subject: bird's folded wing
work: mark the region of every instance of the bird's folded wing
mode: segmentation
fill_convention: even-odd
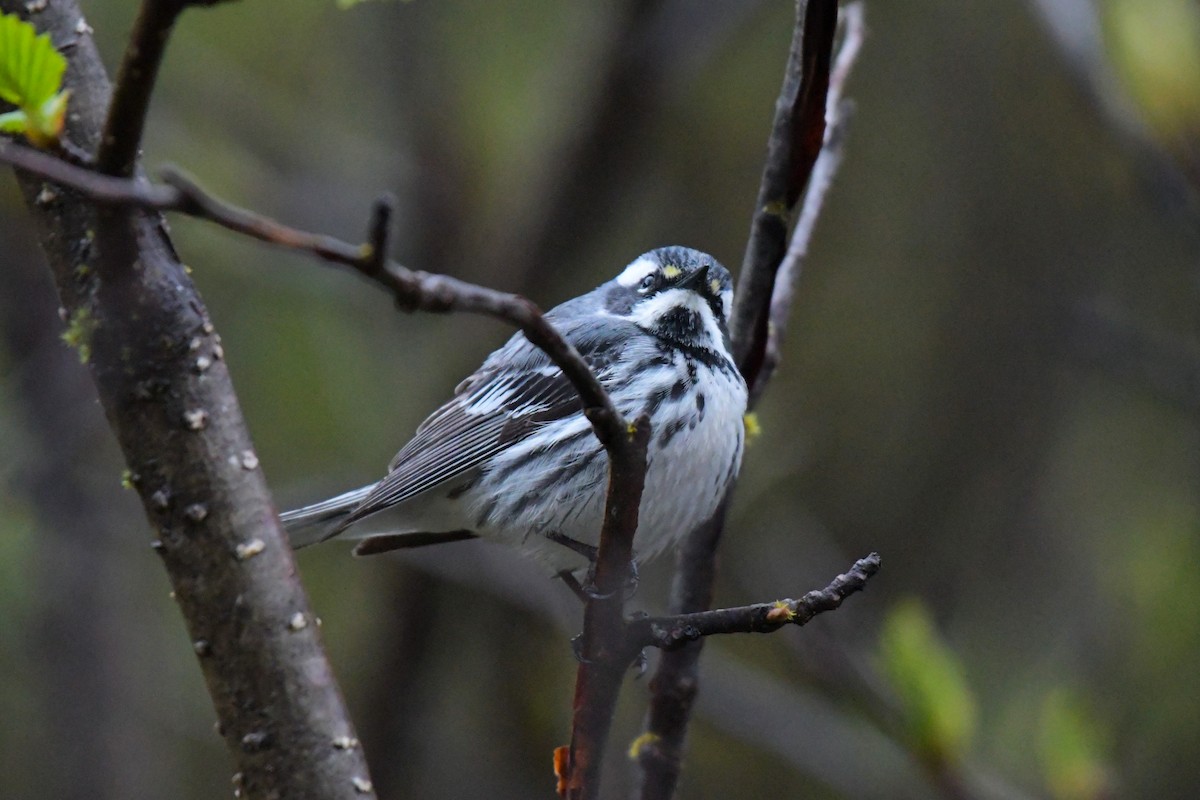
[[[572,386],[555,367],[549,366],[539,370],[479,372],[469,380],[455,398],[432,414],[418,429],[416,435],[393,459],[389,472],[339,526],[340,530],[369,515],[403,502],[471,470],[536,431],[539,426],[580,411],[580,402]]]

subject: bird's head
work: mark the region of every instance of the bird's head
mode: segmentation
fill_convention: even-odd
[[[646,253],[631,263],[611,284],[605,296],[605,307],[608,312],[630,320],[649,333],[669,341],[728,351],[727,319],[732,309],[733,286],[730,274],[716,259],[702,252],[682,247],[664,247]]]

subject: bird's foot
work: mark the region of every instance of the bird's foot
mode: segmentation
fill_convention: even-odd
[[[560,572],[559,576],[573,593],[582,601],[607,599],[613,596],[615,592],[601,592],[597,590],[594,581],[598,548],[552,531],[545,534],[546,538],[571,550],[587,559],[589,566],[585,580],[581,583],[574,575],[572,571],[566,570]],[[630,563],[630,572],[624,589],[628,592],[626,599],[635,595],[639,584],[639,575],[637,559],[633,558]]]

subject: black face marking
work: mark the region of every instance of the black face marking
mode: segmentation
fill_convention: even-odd
[[[720,297],[715,297],[705,293],[703,295],[714,317],[720,326],[723,330],[725,326],[724,310],[722,301]]]
[[[687,341],[693,341],[703,335],[703,322],[699,312],[683,307],[676,307],[661,316],[656,326],[663,338],[672,338]]]
[[[685,342],[655,334],[657,339],[660,351],[666,353],[679,352],[700,363],[713,368],[724,371],[732,371],[732,365],[718,352],[689,342]],[[673,363],[668,359],[667,364]]]

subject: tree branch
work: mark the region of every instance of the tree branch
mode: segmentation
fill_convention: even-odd
[[[773,376],[781,355],[781,343],[785,334],[796,287],[826,195],[841,164],[844,142],[853,104],[841,99],[845,83],[855,63],[863,41],[863,8],[860,1],[847,6],[843,12],[845,32],[830,78],[826,104],[826,124],[824,144],[812,169],[798,219],[785,255],[779,267],[769,305],[767,331],[762,365],[749,389],[749,408],[753,409]]]
[[[96,161],[99,172],[121,177],[131,177],[135,169],[151,98],[158,72],[174,23],[187,4],[181,0],[143,0],[127,45],[105,122]]]
[[[90,199],[58,182],[48,183],[20,168],[18,178],[52,270],[73,338],[79,343],[149,519],[216,709],[220,730],[237,766],[237,782],[244,797],[362,798],[372,792],[365,762],[325,655],[286,537],[280,527],[222,356],[220,342],[197,291],[176,256],[156,214],[113,208],[99,210]],[[74,0],[51,0],[42,8],[16,0],[0,0],[0,10],[30,18],[60,46],[70,42],[65,87],[72,92],[66,134],[75,147],[90,154],[100,143],[103,119],[121,115],[107,112],[110,85]],[[110,153],[136,152],[139,122],[114,127]],[[121,88],[129,97],[150,91]]]
[[[737,633],[771,633],[788,624],[802,626],[818,614],[837,609],[848,596],[864,589],[868,580],[878,572],[882,561],[876,552],[856,562],[848,572],[837,576],[825,589],[811,591],[798,600],[790,599],[735,608],[722,609],[662,617],[648,617],[632,620],[627,627],[632,646],[639,648],[649,646],[670,650],[709,635]]]
[[[776,104],[775,116],[749,238],[736,291],[737,302],[730,323],[735,360],[749,386],[753,385],[762,362],[767,330],[767,310],[774,285],[776,273],[785,252],[790,216],[806,185],[824,140],[826,100],[838,8],[837,0],[798,0],[796,21],[783,86]]]
[[[605,518],[599,541],[593,582],[594,596],[586,602],[574,698],[571,741],[565,756],[565,768],[560,770],[560,794],[572,800],[586,800],[599,797],[601,765],[615,707],[624,675],[639,649],[631,646],[626,634],[624,614],[625,592],[630,583],[633,545],[646,471],[646,452],[651,430],[648,417],[643,415],[631,426],[617,454],[610,452],[610,466]]]
[[[46,153],[9,142],[0,142],[0,162],[8,163],[22,171],[76,189],[95,202],[158,211],[171,211],[202,219],[266,243],[306,253],[318,259],[351,268],[386,289],[403,310],[442,313],[456,311],[482,314],[503,320],[521,329],[564,373],[581,398],[585,412],[604,446],[626,437],[626,425],[581,354],[546,321],[538,306],[522,296],[498,291],[445,276],[410,270],[386,258],[388,212],[383,212],[377,202],[370,225],[370,242],[357,246],[334,237],[295,229],[268,217],[224,202],[203,189],[185,173],[170,166],[161,169],[164,184],[107,176],[67,162]]]

